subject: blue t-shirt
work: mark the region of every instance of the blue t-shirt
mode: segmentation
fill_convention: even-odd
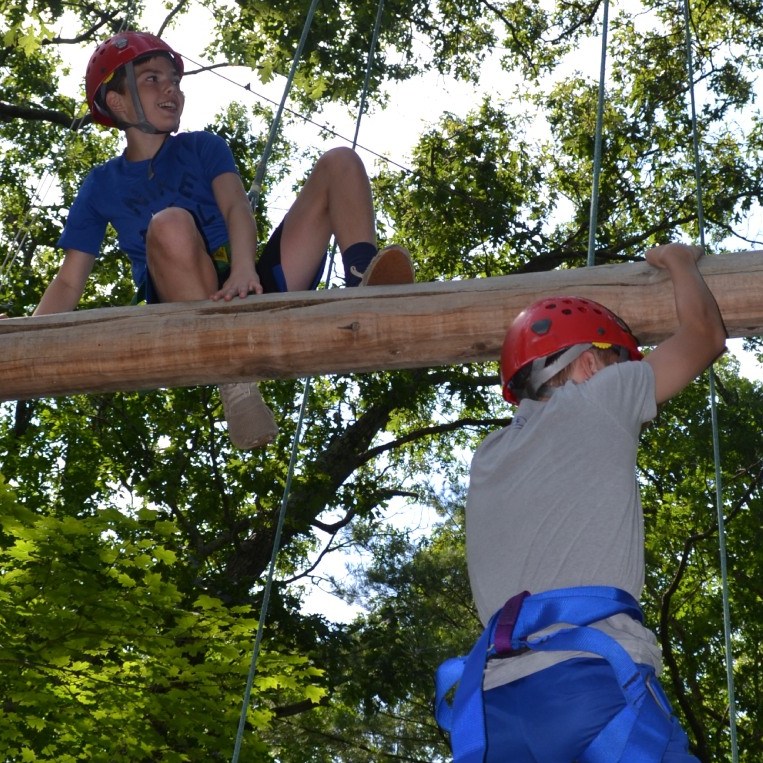
[[[168,207],[182,207],[193,215],[210,252],[228,241],[227,228],[212,191],[212,181],[221,174],[238,171],[227,142],[215,134],[200,131],[169,135],[153,160],[130,162],[122,155],[94,168],[86,178],[70,210],[66,224],[58,243],[63,249],[75,249],[99,257],[107,223],[117,230],[119,246],[130,258],[135,285],[144,282],[146,271],[146,253],[145,236],[151,216]]]

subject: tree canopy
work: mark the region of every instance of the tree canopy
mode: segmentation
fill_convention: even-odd
[[[468,587],[463,550],[463,509],[470,453],[485,434],[509,421],[493,364],[312,379],[302,418],[303,382],[267,382],[261,386],[282,425],[279,440],[263,452],[239,453],[228,444],[218,393],[208,387],[20,401],[0,406],[0,746],[7,760],[207,761],[230,758],[282,500],[286,515],[242,749],[244,761],[432,761],[448,759],[448,746],[432,717],[433,671],[443,659],[466,651],[480,630]],[[477,101],[468,114],[431,97],[431,125],[412,148],[407,167],[380,161],[372,170],[381,241],[400,241],[410,248],[421,280],[472,278],[586,265],[598,82],[588,72],[601,28],[602,2],[387,1],[368,87],[373,111],[391,103],[395,85],[428,71],[482,86],[485,61],[498,60],[508,86]],[[4,2],[0,79],[0,302],[10,316],[30,315],[61,259],[56,244],[68,208],[89,168],[121,150],[117,132],[96,129],[84,114],[82,93],[69,95],[70,62],[125,25],[183,38],[191,9],[207,14],[210,26],[201,50],[181,49],[184,56],[212,63],[188,67],[187,77],[208,77],[210,90],[227,65],[248,65],[263,83],[287,72],[308,9],[305,2],[172,3],[151,29],[142,4]],[[704,763],[730,757],[713,452],[705,379],[667,406],[644,433],[639,468],[647,525],[648,578],[643,603],[665,653],[664,683],[690,735],[693,751]],[[633,1],[611,10],[596,263],[634,261],[652,244],[699,237],[683,11],[677,3]],[[755,100],[761,57],[763,10],[751,0],[702,1],[689,7],[707,248],[716,252],[759,244],[754,222],[763,191],[763,134]],[[716,367],[724,512],[726,518],[740,760],[752,763],[763,756],[761,661],[761,441],[763,390],[726,357]],[[358,106],[375,5],[341,2],[317,9],[292,96],[303,115],[318,118],[331,105]],[[272,116],[270,104],[234,101],[206,126],[229,140],[244,179],[251,182]],[[129,303],[133,291],[126,263],[109,237],[80,309]],[[315,580],[358,608],[351,622],[305,612],[303,587]],[[268,170],[273,183],[318,147],[292,145],[287,133],[279,139]],[[361,554],[362,564],[342,575],[327,561],[345,551]],[[266,188],[256,214],[264,232],[275,214]],[[294,479],[287,472],[295,436],[299,436]]]

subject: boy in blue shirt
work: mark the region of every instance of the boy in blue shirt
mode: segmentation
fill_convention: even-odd
[[[315,288],[320,280],[329,241],[333,234],[341,252],[348,285],[411,283],[415,277],[408,252],[397,246],[377,252],[370,183],[358,155],[348,148],[335,148],[322,156],[281,224],[275,229],[256,263],[257,231],[251,206],[228,146],[220,137],[204,132],[177,133],[185,102],[180,83],[184,70],[182,57],[156,36],[138,32],[123,32],[101,43],[92,55],[86,73],[86,94],[94,122],[124,130],[127,144],[123,154],[92,170],[78,193],[58,244],[66,251],[60,270],[44,293],[34,315],[74,310],[81,297],[109,223],[117,230],[120,248],[129,255],[138,295],[150,303],[211,299],[227,301],[253,294]],[[264,446],[277,435],[277,426],[255,383],[221,385],[220,389],[231,440],[240,449]]]

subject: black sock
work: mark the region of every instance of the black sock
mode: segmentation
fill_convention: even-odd
[[[369,242],[359,242],[351,245],[341,254],[345,272],[345,281],[347,286],[357,286],[360,282],[362,275],[377,252],[377,247],[373,244]]]

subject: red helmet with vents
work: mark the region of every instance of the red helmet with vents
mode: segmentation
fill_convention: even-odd
[[[172,60],[179,76],[182,77],[184,70],[183,59],[168,44],[158,37],[149,33],[128,31],[117,34],[99,44],[89,60],[86,71],[86,97],[94,121],[109,127],[117,126],[110,114],[99,102],[99,95],[102,87],[119,68],[141,57],[152,54],[167,54]]]
[[[500,368],[503,396],[509,403],[517,403],[518,399],[512,390],[512,380],[519,371],[534,360],[554,354],[574,345],[589,343],[623,347],[631,360],[640,360],[643,356],[639,351],[637,341],[624,321],[604,306],[592,300],[569,296],[541,298],[519,314],[508,330],[502,348]]]

